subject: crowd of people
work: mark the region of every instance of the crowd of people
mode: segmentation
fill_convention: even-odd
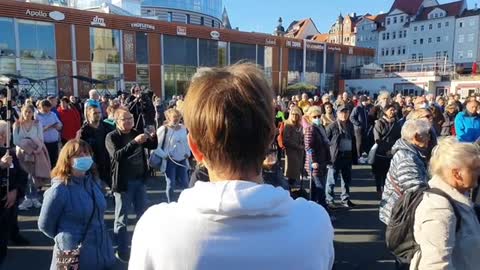
[[[333,232],[335,209],[357,207],[351,198],[352,169],[354,164],[370,164],[380,205],[380,220],[388,227],[396,219],[398,204],[405,201],[405,194],[423,191],[425,197],[410,214],[416,216],[411,229],[415,244],[410,256],[405,257],[393,251],[398,269],[476,269],[480,262],[474,254],[480,247],[480,227],[473,204],[478,193],[477,182],[480,175],[480,96],[468,97],[463,103],[458,95],[440,96],[429,95],[413,97],[381,92],[372,97],[362,93],[354,95],[345,92],[335,97],[332,93],[275,98],[261,71],[251,64],[239,64],[228,67],[200,69],[191,81],[186,97],[173,97],[169,102],[145,93],[139,85],[133,85],[130,93],[111,98],[91,89],[88,99],[82,102],[76,97],[51,97],[36,101],[28,99],[22,104],[12,104],[13,115],[10,120],[0,111],[0,177],[9,180],[9,190],[3,190],[0,212],[0,265],[5,257],[8,243],[28,244],[28,240],[19,234],[17,212],[41,207],[38,223],[39,230],[54,241],[51,270],[76,265],[83,269],[110,269],[117,259],[128,264],[131,269],[271,269],[273,264],[278,269],[332,269],[334,261]],[[148,208],[146,182],[157,170],[165,176],[167,203]],[[110,195],[114,197],[115,213],[113,242],[105,224],[104,215]],[[130,222],[128,215],[132,207],[138,220],[132,241],[127,231]],[[341,181],[341,194],[337,199],[334,188]],[[174,192],[184,188],[180,196]]]

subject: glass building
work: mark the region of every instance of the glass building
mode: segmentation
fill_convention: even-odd
[[[152,7],[173,9],[180,10],[189,11],[204,14],[221,20],[222,14],[222,0],[145,0],[142,2],[142,6],[147,7]]]

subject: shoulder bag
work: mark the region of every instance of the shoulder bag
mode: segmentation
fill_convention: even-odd
[[[93,209],[86,227],[84,232],[78,245],[76,249],[70,250],[58,250],[56,256],[56,264],[57,270],[79,270],[79,261],[81,249],[86,237],[89,228],[93,219],[96,207],[96,203],[94,191],[93,187],[91,184],[92,189],[90,190],[92,191]]]
[[[162,170],[163,164],[165,162],[165,158],[164,157],[160,157],[157,153],[156,155],[156,151],[152,151],[152,152],[148,160],[148,164],[150,168],[156,169],[158,170]],[[167,126],[163,126],[165,127],[165,134],[162,141],[161,148],[163,151],[165,145],[166,139],[168,132],[168,128]]]

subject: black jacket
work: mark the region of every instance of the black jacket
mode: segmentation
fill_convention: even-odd
[[[328,126],[326,130],[327,136],[330,141],[330,153],[331,161],[333,164],[337,160],[339,151],[340,142],[345,133],[340,130],[340,125],[339,121],[335,121]],[[354,128],[351,122],[347,122],[346,133],[348,133],[351,138],[352,142],[352,159],[355,164],[358,159],[358,155],[356,151],[356,142],[354,134]]]
[[[134,116],[135,124],[135,129],[143,132],[144,127],[147,125],[155,125],[155,109],[151,100],[147,95],[143,95],[139,98],[137,100],[135,96],[131,96],[126,100],[127,106],[130,112]]]
[[[81,139],[85,141],[89,144],[92,149],[94,155],[93,157],[97,167],[99,174],[100,178],[111,188],[111,176],[110,157],[105,145],[106,139],[107,134],[115,130],[109,125],[101,120],[100,127],[103,128],[103,141],[98,141],[95,134],[96,130],[86,123],[81,127]]]
[[[140,147],[150,149],[156,149],[158,144],[156,135],[149,139],[142,145],[137,144],[133,139],[129,142],[125,144],[121,143],[123,134],[117,129],[107,134],[106,140],[105,144],[111,160],[112,178],[112,190],[115,192],[127,192],[129,179],[122,177],[130,168],[128,157],[134,153],[137,147]],[[147,159],[144,150],[142,152],[144,163],[144,181],[148,176],[148,172]],[[130,134],[135,137],[141,133],[133,129]]]
[[[17,190],[17,199],[23,196],[28,180],[28,176],[26,172],[21,169],[16,153],[14,149],[10,149],[9,152],[10,156],[12,156],[13,163],[13,167],[9,169],[9,191]],[[0,191],[0,198],[3,198],[6,194],[6,186],[2,186],[6,184],[7,174],[7,169],[0,168],[0,184],[2,185]],[[6,152],[6,148],[0,148],[0,157],[4,156]]]
[[[389,123],[385,118],[380,118],[382,119],[377,120],[375,124],[374,131],[375,142],[378,146],[376,154],[383,157],[388,157],[390,158],[394,156],[390,153],[388,156],[387,152],[391,151],[393,146],[397,140],[401,138],[401,126],[399,122],[395,121],[393,123]]]
[[[358,106],[353,109],[353,110],[350,116],[350,120],[356,129],[361,128],[364,133],[368,132],[369,122],[368,112],[367,109],[363,106]]]

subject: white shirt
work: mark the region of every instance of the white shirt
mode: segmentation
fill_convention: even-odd
[[[334,261],[333,228],[328,215],[324,208],[314,203],[301,199],[293,200],[285,189],[243,181],[223,181],[211,183],[197,182],[193,188],[183,191],[177,203],[155,205],[146,211],[137,224],[133,238],[129,269],[134,270],[183,270],[191,269],[220,270],[262,270],[267,269],[286,270],[296,269],[309,270],[331,270]]]

